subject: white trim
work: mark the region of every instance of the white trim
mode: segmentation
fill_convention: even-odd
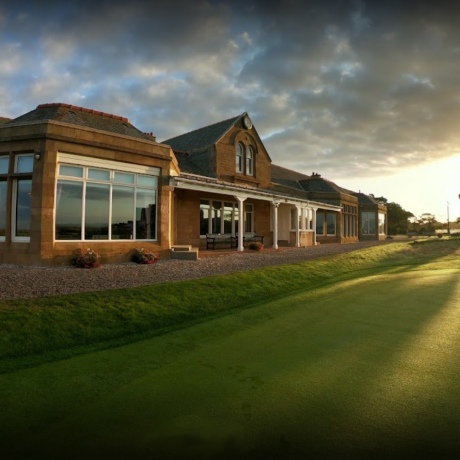
[[[57,242],[94,241],[86,238],[84,218],[86,213],[86,188],[88,183],[93,184],[101,184],[109,187],[109,202],[108,233],[107,237],[98,241],[108,242],[131,241],[158,241],[159,205],[159,182],[158,178],[161,172],[160,168],[139,165],[115,161],[58,152],[58,159],[56,166],[55,199],[53,213],[54,228],[53,233],[53,240]],[[129,188],[134,190],[133,215],[133,231],[135,231],[136,219],[135,215],[136,209],[137,192],[140,190],[148,190],[154,192],[156,209],[155,216],[155,233],[152,238],[144,239],[119,239],[113,237],[111,228],[113,211],[113,187],[118,186]],[[57,188],[60,180],[64,181],[81,183],[83,184],[82,197],[81,234],[83,238],[76,240],[56,239]],[[66,176],[59,174],[59,166],[63,164],[69,164],[76,165],[86,168],[95,168],[108,169],[110,172],[110,181],[103,180],[89,179],[86,173],[81,177]],[[132,184],[115,183],[114,178],[114,173],[120,171],[127,172],[139,175],[148,175],[156,178],[156,184],[154,188],[140,185],[136,182]]]
[[[294,205],[299,205],[314,208],[320,208],[341,213],[343,207],[308,200],[299,198],[291,198],[287,196],[268,192],[261,190],[244,188],[225,183],[218,183],[214,180],[209,178],[203,177],[204,180],[197,180],[175,176],[171,178],[169,184],[172,187],[185,190],[192,190],[207,193],[212,193],[226,195],[237,196],[251,199],[267,201],[271,202],[276,201],[280,203],[284,203]]]
[[[160,168],[140,165],[97,158],[83,156],[61,152],[58,152],[58,163],[65,163],[83,166],[85,166],[116,170],[150,175],[153,176],[160,176],[161,172]]]

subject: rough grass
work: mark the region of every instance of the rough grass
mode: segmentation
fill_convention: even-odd
[[[432,240],[392,244],[370,248],[346,254],[289,265],[269,267],[257,270],[184,282],[82,294],[0,302],[0,372],[99,348],[108,347],[162,333],[208,318],[270,299],[321,286],[350,277],[392,270],[414,270],[426,263],[450,264],[459,262],[460,240],[456,239]]]

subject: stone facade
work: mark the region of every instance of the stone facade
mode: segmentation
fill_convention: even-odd
[[[352,243],[362,239],[376,239],[362,229],[372,227],[361,220],[362,212],[370,223],[370,212],[374,212],[376,222],[386,215],[386,208],[360,194],[345,190],[315,174],[309,176],[274,165],[258,133],[246,113],[159,143],[152,134],[142,133],[122,117],[64,104],[45,104],[14,120],[2,119],[0,126],[0,204],[0,241],[0,263],[43,265],[61,264],[68,265],[73,251],[90,248],[102,255],[102,263],[129,261],[134,248],[141,247],[169,258],[172,245],[191,245],[202,249],[206,248],[206,234],[211,228],[237,236],[240,230],[263,236],[265,246],[277,248],[282,245],[305,247],[325,243]],[[108,224],[107,236],[82,233],[86,238],[64,239],[57,231],[58,183],[66,181],[59,175],[60,167],[66,159],[88,171],[95,165],[107,164],[114,178],[118,167],[139,170],[155,170],[157,181],[155,192],[156,232],[154,238],[136,239],[112,237],[113,220]],[[26,238],[18,238],[14,223],[16,188],[18,181],[31,178],[30,202],[30,227]],[[25,173],[14,171],[16,158],[24,154],[33,160],[33,169]],[[1,159],[9,159],[9,171],[1,170]],[[244,250],[242,236],[238,242],[238,250]],[[137,217],[131,221],[131,227],[137,225]],[[210,219],[222,219],[218,224]],[[387,236],[379,233],[377,239]]]

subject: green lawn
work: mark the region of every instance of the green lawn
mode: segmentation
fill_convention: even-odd
[[[273,285],[271,294],[264,295],[247,285],[250,273],[214,278],[207,285],[222,293],[229,279],[234,287],[234,297],[228,297],[217,316],[206,311],[207,320],[198,321],[199,315],[192,315],[192,323],[179,321],[180,328],[160,329],[150,337],[118,346],[92,346],[91,351],[79,348],[80,355],[42,364],[22,369],[24,357],[0,377],[0,458],[34,458],[312,458],[452,458],[460,452],[460,271],[460,239],[413,244],[399,243],[317,261],[256,271],[262,285]],[[176,285],[177,296],[187,299],[184,291],[202,288],[204,280]],[[24,318],[31,307],[24,303],[18,306]],[[52,351],[42,353],[51,361],[55,356]],[[82,302],[87,296],[76,296],[74,302]],[[304,288],[292,279],[303,278]],[[285,291],[278,279],[286,279]],[[4,309],[11,310],[11,303],[5,303]]]

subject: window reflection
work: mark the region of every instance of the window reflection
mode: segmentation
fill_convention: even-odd
[[[138,189],[136,196],[136,239],[155,239],[156,229],[156,195],[150,191],[141,189]]]
[[[109,239],[108,229],[109,215],[109,196],[110,190],[108,185],[96,184],[92,184],[88,183],[86,187],[85,206],[85,239]]]
[[[133,239],[133,226],[134,204],[134,189],[130,187],[126,187],[114,186],[112,194],[112,239]]]
[[[83,182],[64,181],[60,180],[57,186],[56,200],[55,236],[57,240],[78,240],[82,239],[81,229],[82,213],[82,204]]]
[[[30,237],[31,204],[31,197],[32,179],[21,179],[17,181],[17,188],[16,211],[15,215],[16,219],[15,224],[15,237]]]

